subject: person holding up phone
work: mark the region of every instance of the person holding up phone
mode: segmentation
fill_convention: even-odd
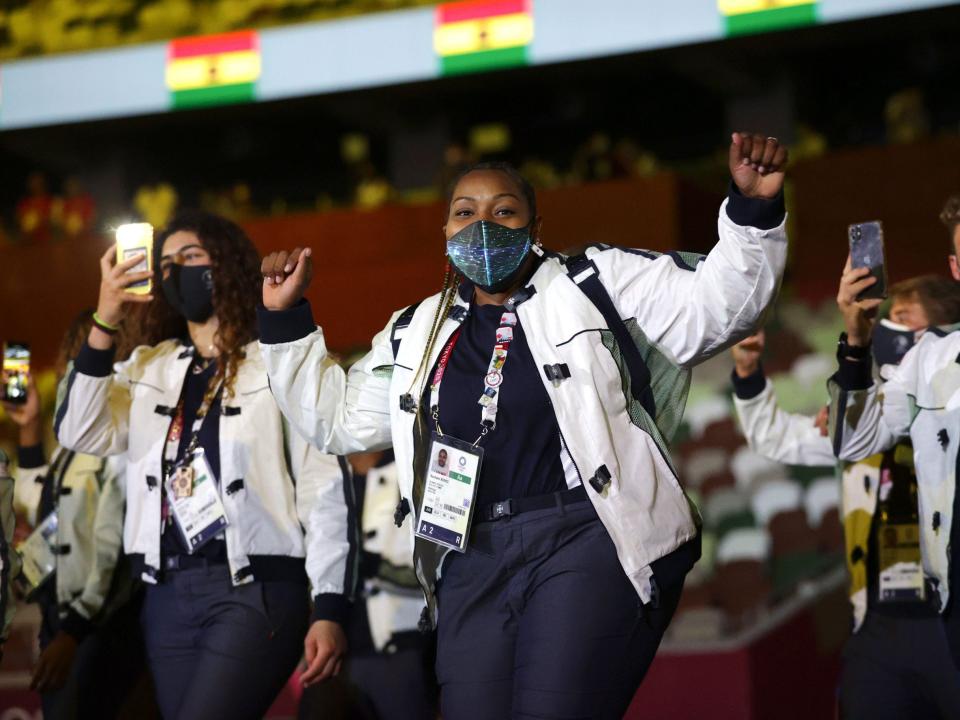
[[[257,329],[255,308],[259,295],[259,254],[238,225],[209,213],[182,214],[155,237],[152,250],[160,293],[136,295],[125,289],[153,276],[150,270],[127,273],[144,259],[138,255],[116,265],[114,247],[101,257],[101,289],[93,326],[67,379],[65,397],[57,412],[55,430],[64,447],[97,455],[121,454],[126,462],[127,511],[124,526],[124,547],[138,576],[147,584],[141,622],[161,713],[168,719],[261,718],[304,654],[308,663],[303,682],[315,682],[338,672],[347,646],[342,626],[355,582],[356,532],[348,465],[344,459],[318,453],[288,426],[269,391],[267,375],[256,345]],[[131,303],[148,303],[140,321],[142,336],[130,359],[113,367],[115,331]],[[313,617],[310,621],[308,584],[313,590]]]
[[[582,717],[621,718],[643,678],[678,603],[685,576],[700,555],[699,518],[678,480],[666,446],[685,396],[685,370],[749,334],[778,290],[786,252],[782,189],[787,150],[773,137],[736,133],[728,150],[732,184],[718,221],[719,241],[707,257],[593,246],[576,258],[566,258],[541,248],[541,224],[533,188],[513,167],[500,163],[481,164],[465,171],[450,188],[444,234],[449,263],[441,292],[395,314],[348,376],[332,361],[304,296],[314,259],[309,248],[265,257],[261,346],[275,397],[298,431],[326,452],[358,452],[394,446],[401,500],[396,517],[398,524],[410,513],[415,567],[428,604],[423,626],[437,628],[437,671],[445,720]]]
[[[140,600],[121,550],[124,503],[121,459],[102,459],[56,447],[48,461],[43,447],[40,399],[32,379],[26,386],[25,403],[3,402],[8,416],[19,428],[18,464],[16,474],[16,505],[34,531],[18,549],[25,562],[21,583],[29,601],[39,604],[42,619],[39,637],[40,654],[30,686],[40,693],[45,718],[92,717],[115,717],[146,667],[138,616]],[[62,340],[56,367],[61,378],[92,327],[92,311],[86,310],[75,319]]]
[[[849,642],[846,655],[856,654],[863,661],[845,664],[841,688],[841,713],[844,718],[960,717],[960,613],[955,595],[960,591],[960,567],[951,550],[960,547],[960,496],[956,486],[960,445],[960,409],[955,399],[960,390],[957,358],[960,354],[960,330],[957,325],[929,329],[906,355],[881,387],[871,374],[873,318],[880,300],[863,296],[865,290],[878,282],[867,267],[854,267],[848,258],[842,277],[837,300],[846,328],[838,348],[839,369],[828,383],[831,397],[831,436],[836,454],[842,461],[858,461],[891,448],[906,437],[912,442],[916,479],[916,493],[904,496],[905,511],[896,513],[904,519],[885,542],[900,552],[897,534],[912,532],[918,559],[900,562],[888,582],[890,603],[912,614],[908,633],[903,630],[904,621],[883,612],[868,613],[864,626]],[[960,196],[949,200],[941,216],[950,233],[949,265],[954,281],[960,281]]]

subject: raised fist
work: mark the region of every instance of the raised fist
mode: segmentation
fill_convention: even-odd
[[[784,179],[784,167],[788,160],[788,151],[776,138],[744,132],[735,132],[732,136],[729,154],[729,165],[731,174],[736,185],[744,196],[753,198],[772,199],[782,190]]]
[[[263,278],[262,300],[264,307],[270,310],[285,310],[297,303],[302,297],[312,278],[312,252],[310,248],[303,249],[298,247],[291,251],[279,251],[271,253],[262,260],[261,271]]]

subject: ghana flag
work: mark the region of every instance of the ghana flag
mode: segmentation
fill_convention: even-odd
[[[718,7],[725,20],[726,35],[731,36],[771,31],[812,24],[817,21],[817,0],[718,0]]]
[[[254,100],[255,81],[260,77],[261,63],[258,38],[255,31],[238,31],[224,34],[176,39],[169,43],[166,71],[166,84],[171,92],[172,106],[176,108],[195,107]]]
[[[447,75],[527,65],[527,48],[533,38],[534,25],[532,11],[532,0],[468,0],[438,5],[435,11],[434,47],[440,61],[442,75]]]

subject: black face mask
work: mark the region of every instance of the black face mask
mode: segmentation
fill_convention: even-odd
[[[213,313],[213,304],[212,300],[213,288],[211,265],[185,266],[174,264],[170,266],[170,275],[162,280],[162,289],[167,300],[174,309],[189,321],[200,323],[205,322]]]

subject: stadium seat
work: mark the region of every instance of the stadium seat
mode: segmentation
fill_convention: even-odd
[[[745,446],[734,452],[730,464],[730,468],[736,480],[737,487],[746,492],[768,480],[775,479],[781,479],[787,475],[786,467],[781,464],[768,459],[756,453]]]
[[[703,514],[706,527],[713,532],[721,539],[728,533],[739,528],[752,528],[755,524],[754,516],[750,508],[749,497],[737,488],[721,488],[704,501]]]
[[[682,463],[681,478],[686,486],[699,489],[703,481],[708,477],[716,473],[726,470],[728,465],[728,453],[720,448],[703,448],[690,453]]]

